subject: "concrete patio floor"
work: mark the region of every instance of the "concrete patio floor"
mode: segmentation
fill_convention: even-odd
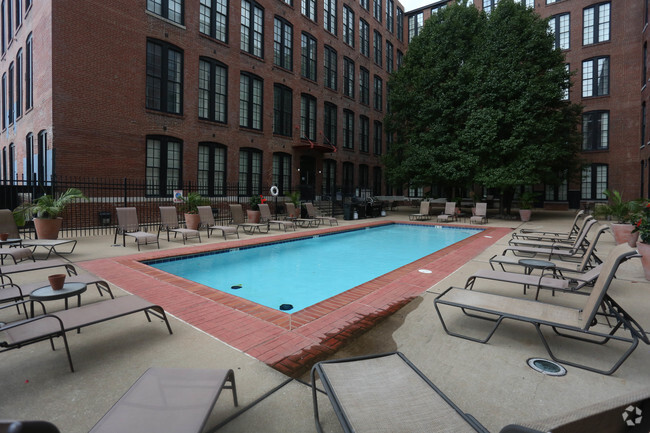
[[[55,352],[44,342],[0,354],[0,419],[41,419],[53,422],[64,432],[87,432],[146,369],[152,366],[210,368],[232,368],[235,372],[240,407],[233,407],[230,391],[223,391],[207,424],[206,433],[219,426],[219,432],[315,432],[308,374],[294,380],[239,350],[171,316],[172,336],[158,320],[148,324],[141,315],[133,315],[90,327],[68,337],[76,372],[71,374],[60,342]],[[463,286],[467,277],[479,269],[489,268],[488,259],[501,252],[511,236],[507,234],[402,308],[359,337],[350,341],[332,357],[338,358],[400,350],[463,410],[470,413],[491,431],[497,432],[507,424],[556,416],[639,389],[650,386],[650,347],[642,343],[627,361],[610,377],[570,367],[566,376],[552,377],[537,373],[527,366],[526,359],[533,357],[549,358],[533,326],[505,321],[488,344],[480,344],[449,336],[443,330],[433,305],[433,298],[450,286]],[[633,259],[622,266],[609,292],[646,330],[650,330],[650,284],[645,280],[639,259]],[[69,258],[76,263],[137,253],[136,245],[113,247],[113,236],[80,237],[77,249]],[[535,210],[531,223],[490,219],[488,226],[517,230],[522,227],[561,231],[569,227],[573,213]],[[322,421],[326,432],[342,431],[325,397],[320,395]],[[482,282],[480,290],[523,296],[520,289]],[[600,360],[602,348],[564,348],[586,358]],[[406,221],[415,208],[403,208],[380,219],[387,221]],[[612,234],[607,234],[599,242],[598,255],[604,258],[614,245]],[[40,271],[15,278],[17,283],[44,280],[52,271]],[[81,297],[84,304],[102,299],[93,287]],[[15,309],[1,310],[0,321],[19,319]],[[464,329],[474,329],[457,314],[458,322],[451,313],[451,323]],[[576,295],[557,293],[552,302],[571,302]],[[184,248],[181,242],[161,241],[161,249]],[[47,302],[48,312],[63,308],[62,301]],[[212,238],[202,243],[223,243],[223,238]],[[113,284],[113,290],[117,297],[126,293]],[[360,221],[340,221],[341,225],[356,224]]]

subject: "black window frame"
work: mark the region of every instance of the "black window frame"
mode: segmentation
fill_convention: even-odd
[[[606,1],[589,5],[583,9],[583,45],[585,46],[611,41],[611,26],[612,10],[610,1]],[[604,5],[609,5],[609,15],[607,35],[607,39],[602,39],[603,35],[601,35],[600,28],[600,22],[601,18],[599,8]],[[590,9],[594,9],[593,40],[592,42],[586,42],[586,37],[587,27],[585,27],[585,13]]]
[[[291,154],[284,152],[274,152],[272,156],[272,184],[278,187],[278,195],[283,196],[290,191],[291,187],[292,171],[292,158]]]
[[[323,8],[324,14],[323,21],[324,29],[333,35],[337,35],[338,23],[338,0],[323,0]]]
[[[348,109],[343,109],[343,125],[342,129],[343,133],[343,149],[354,150],[354,121],[355,113]]]
[[[219,197],[226,196],[227,192],[227,186],[228,150],[226,145],[215,142],[198,142],[197,165],[197,183],[198,191],[201,195],[211,197]],[[209,160],[205,161],[208,170],[201,168],[201,160],[202,151],[206,151]],[[215,166],[218,157],[217,152],[223,156],[223,165],[222,170],[217,170]],[[201,178],[201,173],[206,173],[206,182],[204,184]]]
[[[199,32],[221,42],[228,43],[229,25],[229,0],[200,0],[199,5]],[[210,22],[206,25],[202,17],[206,17]],[[223,12],[223,5],[225,2],[225,15]],[[221,24],[223,19],[223,26],[218,26],[217,23]],[[208,31],[204,31],[205,27],[207,27]],[[205,3],[209,1],[209,5]],[[207,9],[208,13],[204,13]]]
[[[359,21],[360,53],[364,56],[369,58],[370,54],[370,28],[368,22],[361,18],[360,17]]]
[[[240,74],[239,99],[240,103],[239,120],[239,126],[243,128],[262,131],[264,124],[263,120],[264,100],[264,80],[259,76],[246,71],[241,71]],[[242,77],[247,77],[248,81],[246,92],[247,100],[242,99],[242,88],[243,82]],[[260,99],[259,104],[255,104],[255,83],[260,82]],[[245,124],[242,123],[242,113],[243,109],[247,111]],[[259,120],[259,128],[256,124],[256,113]]]
[[[334,104],[329,102],[325,102],[324,105],[323,138],[323,142],[332,146],[336,147],[338,143],[337,139],[338,119],[338,107]]]
[[[317,23],[317,4],[316,0],[301,0],[301,11],[302,15],[311,20]]]
[[[145,165],[146,169],[145,174],[146,183],[145,194],[148,197],[173,197],[173,189],[181,189],[183,176],[183,141],[175,137],[163,135],[148,135],[146,138]],[[160,151],[159,166],[150,165],[150,140],[156,140],[160,142]],[[173,160],[170,156],[170,143],[178,144],[178,168],[169,168],[169,162]],[[169,184],[169,170],[177,170],[178,174],[175,184]],[[149,169],[158,169],[157,175],[150,174]],[[154,177],[157,178],[157,185],[150,183]]]
[[[554,48],[562,50],[570,50],[570,36],[571,28],[570,13],[566,12],[549,17],[549,28],[552,32],[554,36]],[[562,34],[561,30],[562,28],[561,24],[564,17],[566,17],[568,21],[567,39],[566,37],[567,44],[566,48],[561,46],[561,38]]]
[[[248,197],[261,194],[262,190],[263,153],[260,149],[244,147],[239,149],[239,156],[240,160],[238,165],[239,169],[238,173],[239,183],[238,192],[239,196],[246,196]],[[255,160],[259,155],[259,173],[254,172],[254,166]],[[245,162],[246,167],[246,171],[242,171],[242,155],[244,154],[248,155]]]
[[[301,96],[300,129],[300,138],[312,141],[316,141],[317,121],[317,115],[318,111],[317,106],[317,99],[312,95],[306,93],[302,93]]]
[[[586,59],[582,62],[582,96],[583,98],[603,96],[609,95],[610,89],[611,67],[610,56],[599,56]],[[607,66],[606,69],[606,73],[601,77],[598,70],[598,64],[601,59],[606,61]],[[590,79],[585,79],[585,63],[591,63],[591,68],[593,75]],[[585,94],[585,83],[591,81],[591,86],[592,94]]]
[[[219,123],[226,124],[228,120],[228,66],[212,58],[204,57],[199,57],[198,94],[199,98],[198,113],[199,119],[211,121]],[[208,89],[201,88],[201,66],[203,62],[209,65]],[[216,82],[217,72],[217,67],[225,71],[225,86],[222,87],[226,93],[219,93]],[[207,117],[202,116],[202,110],[200,104],[201,96],[204,91],[207,92]],[[223,115],[219,117],[216,110],[217,99],[223,100]]]
[[[364,67],[359,67],[359,87],[360,103],[366,105],[370,105],[370,84],[369,82],[370,74],[369,70]]]
[[[376,119],[373,124],[373,147],[374,155],[382,155],[383,147],[383,126],[381,122]]]
[[[343,95],[352,98],[356,97],[355,96],[355,77],[356,73],[355,62],[351,59],[347,57],[343,57]]]
[[[581,200],[606,200],[607,197],[604,195],[604,191],[608,189],[609,181],[609,165],[604,163],[592,163],[594,164],[587,165],[583,167],[581,182]],[[604,183],[604,187],[602,187],[603,182],[599,182],[599,177],[602,173],[598,173],[602,167],[606,171],[605,175],[606,179]],[[590,170],[588,182],[585,182],[585,170]],[[588,194],[585,194],[585,186],[589,187]]]
[[[184,25],[184,21],[185,15],[184,11],[185,7],[184,0],[177,0],[180,4],[181,11],[180,12],[180,21],[175,20],[174,18],[170,17],[170,10],[169,6],[170,0],[158,0],[158,3],[154,0],[147,0],[146,7],[147,11],[166,19],[177,24]],[[156,4],[159,3],[161,9],[160,13],[155,10],[150,8],[150,4]]]
[[[593,110],[582,113],[582,123],[583,127],[582,134],[583,137],[581,150],[586,152],[593,151],[601,151],[609,149],[611,122],[609,110]],[[603,130],[603,124],[606,124],[606,131]],[[604,115],[606,115],[606,122],[603,123]],[[603,140],[605,140],[606,144],[603,144]]]
[[[273,112],[273,133],[278,135],[290,137],[292,136],[293,127],[292,123],[293,113],[293,90],[287,86],[279,83],[274,83],[273,88],[274,93]]]
[[[324,45],[324,83],[325,87],[334,90],[338,90],[338,70],[337,53],[335,49],[328,45]]]
[[[364,115],[359,115],[359,151],[363,153],[369,153],[369,118]]]
[[[293,27],[291,23],[285,19],[276,15],[274,18],[274,45],[273,61],[274,65],[278,66],[287,70],[292,71],[293,69]]]
[[[253,0],[241,0],[240,40],[240,49],[249,54],[264,59],[264,20],[265,10],[261,5]],[[250,7],[250,14],[246,23],[244,23],[244,4],[248,4]],[[260,29],[256,29],[256,21],[257,11],[261,12],[261,24]],[[244,35],[247,35],[248,42],[245,41]],[[259,41],[257,46],[255,41]]]
[[[156,39],[147,39],[146,84],[146,88],[145,107],[148,109],[171,114],[183,115],[183,106],[184,94],[183,90],[184,84],[184,54],[183,50],[176,46]],[[180,55],[180,82],[170,81],[169,62],[169,52],[174,52]],[[168,107],[170,95],[170,83],[176,83],[179,90],[179,94],[178,111],[174,111]],[[156,108],[155,104],[151,104],[151,98],[150,93],[153,89],[150,80],[160,80],[159,94],[160,96],[160,106]],[[150,46],[155,46],[160,48],[160,63],[157,65],[150,65]],[[160,76],[155,75],[152,68],[156,68],[160,70]]]
[[[383,111],[383,82],[382,78],[377,75],[374,75],[373,84],[373,108],[378,111]]]
[[[343,8],[342,20],[343,24],[343,42],[352,47],[356,46],[355,45],[355,31],[356,23],[355,14],[352,8],[351,9],[348,5],[344,5]]]
[[[317,39],[307,32],[301,32],[301,76],[313,81],[317,81]]]

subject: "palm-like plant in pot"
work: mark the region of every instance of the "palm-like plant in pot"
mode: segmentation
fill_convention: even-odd
[[[58,197],[46,194],[33,201],[24,203],[13,211],[18,225],[24,225],[25,220],[32,215],[38,239],[57,239],[62,223],[62,219],[61,215],[67,206],[76,201],[81,200],[89,200],[78,188],[70,188]]]
[[[532,192],[526,191],[521,193],[519,197],[519,210],[521,221],[526,222],[530,220],[532,213],[532,208],[535,196]]]
[[[605,190],[604,194],[608,199],[608,203],[598,205],[595,209],[595,215],[600,218],[605,218],[612,221],[610,225],[617,244],[628,242],[633,232],[634,226],[643,207],[643,203],[640,199],[628,201],[623,200],[622,195],[618,190]]]
[[[203,197],[197,192],[192,192],[186,196],[181,198],[183,202],[181,209],[184,213],[186,225],[187,228],[197,230],[200,224],[200,217],[198,213],[198,206],[209,205],[209,200]]]

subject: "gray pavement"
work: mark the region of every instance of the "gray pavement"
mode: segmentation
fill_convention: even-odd
[[[0,419],[43,419],[53,422],[64,432],[87,432],[149,366],[213,368],[231,368],[235,371],[240,407],[234,408],[229,391],[223,392],[207,424],[206,432],[218,426],[220,432],[315,432],[308,376],[295,381],[259,361],[172,317],[170,321],[174,334],[170,336],[161,322],[146,323],[140,314],[85,328],[80,334],[71,334],[69,340],[76,373],[70,373],[60,342],[55,352],[44,342],[0,354]],[[534,372],[525,362],[530,357],[548,357],[532,325],[505,322],[488,344],[480,344],[445,335],[433,306],[435,296],[451,285],[461,286],[475,270],[488,268],[488,258],[501,252],[507,243],[508,235],[365,334],[350,343],[336,354],[335,358],[400,350],[410,359],[462,409],[472,414],[491,431],[498,431],[507,424],[555,416],[635,390],[650,386],[650,347],[642,343],[613,376],[605,376],[570,367],[566,376],[553,377]],[[650,285],[645,279],[638,258],[622,265],[610,293],[646,330],[650,329]],[[105,257],[137,253],[135,245],[114,247],[112,236],[82,237],[70,260],[77,262]],[[530,223],[490,218],[489,225],[518,229],[522,227],[561,231],[569,227],[572,212],[551,212],[536,210]],[[331,408],[321,394],[324,428],[329,432],[341,431]],[[481,290],[521,295],[520,289],[485,282]],[[614,247],[613,237],[607,233],[598,244],[599,255],[604,256]],[[16,282],[44,281],[50,271],[20,275]],[[417,209],[404,208],[389,214],[386,220],[405,220]],[[584,358],[600,359],[599,348],[577,349]],[[0,311],[0,321],[10,321],[19,318],[14,308]],[[83,296],[84,304],[101,300],[96,290],[90,288]],[[557,293],[553,301],[571,303],[574,295]],[[161,248],[183,248],[182,243],[161,240]],[[62,300],[47,303],[48,311],[63,307]],[[117,296],[125,294],[120,288],[112,286]],[[211,238],[208,242],[224,242],[222,238]],[[470,327],[459,320],[457,326]]]

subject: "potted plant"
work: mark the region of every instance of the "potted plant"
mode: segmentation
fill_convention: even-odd
[[[255,195],[250,198],[249,202],[250,206],[250,210],[247,210],[247,216],[248,222],[255,223],[259,223],[261,215],[259,208],[259,204],[266,203],[267,200],[261,195]]]
[[[526,192],[521,193],[519,199],[519,212],[522,223],[523,222],[531,221],[530,220],[532,213],[532,209],[533,203],[535,196],[532,192],[528,191],[524,191]]]
[[[639,239],[636,245],[638,251],[641,256],[641,260],[645,276],[646,279],[650,281],[650,203],[645,203],[637,215],[639,218],[633,226],[633,233],[638,233]]]
[[[180,197],[183,202],[181,209],[184,213],[185,220],[187,229],[197,230],[200,224],[200,217],[198,211],[198,206],[203,206],[209,204],[209,200],[203,197],[197,192],[193,192],[184,197]]]
[[[643,205],[640,199],[629,201],[624,201],[620,192],[615,190],[605,190],[604,193],[608,200],[608,204],[602,204],[596,207],[595,212],[596,216],[605,218],[612,221],[610,225],[617,244],[629,242],[634,228],[633,223],[639,220],[639,213]]]
[[[24,225],[25,219],[30,216],[34,216],[34,224],[37,235],[39,239],[57,239],[62,223],[62,219],[60,216],[63,212],[66,206],[75,201],[81,199],[88,200],[78,188],[70,188],[56,198],[54,196],[46,194],[38,198],[33,202],[24,203],[14,210],[18,225]]]

